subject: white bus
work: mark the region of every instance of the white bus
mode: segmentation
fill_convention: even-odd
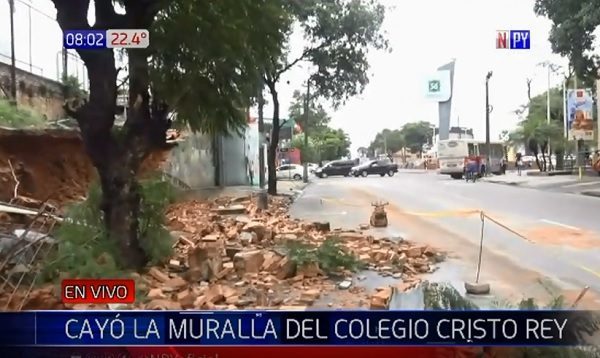
[[[449,175],[453,178],[458,179],[462,178],[465,170],[465,160],[468,158],[475,158],[479,159],[481,166],[480,170],[482,173],[486,171],[487,151],[487,147],[485,142],[472,139],[449,139],[438,141],[438,157],[440,173]],[[489,171],[493,173],[498,174],[502,172],[502,160],[504,157],[504,147],[502,143],[495,143],[490,143],[491,148],[490,161],[490,166]]]

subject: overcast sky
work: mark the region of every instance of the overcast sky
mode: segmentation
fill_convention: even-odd
[[[547,87],[547,71],[536,64],[548,60],[564,66],[566,60],[552,54],[548,40],[550,23],[547,19],[538,17],[533,12],[534,0],[421,0],[415,1],[379,0],[389,8],[384,26],[392,48],[392,53],[374,52],[370,54],[371,82],[361,96],[352,99],[332,115],[334,126],[342,128],[350,135],[354,150],[359,146],[366,146],[378,131],[384,128],[396,129],[408,122],[421,120],[438,123],[437,104],[425,100],[422,88],[427,75],[452,59],[456,58],[452,111],[452,125],[456,125],[460,116],[460,126],[472,127],[477,138],[485,137],[485,75],[490,70],[494,71],[490,84],[490,102],[494,108],[491,117],[492,139],[496,139],[502,130],[514,128],[518,118],[511,112],[526,101],[526,78],[533,78],[532,95],[543,92]],[[62,39],[60,29],[55,22],[34,10],[32,14],[32,52],[33,72],[56,79],[56,57],[61,48]],[[16,0],[17,10],[15,16],[18,60],[28,63],[30,57],[28,3],[52,17],[56,14],[50,0]],[[531,50],[496,50],[495,45],[496,30],[531,30]],[[286,115],[293,90],[301,88],[309,70],[305,67],[296,67],[285,76],[280,84],[282,115]],[[0,1],[0,61],[9,61],[5,56],[10,55],[9,39],[8,1]],[[301,49],[302,38],[297,36],[292,43],[297,51]],[[561,82],[559,75],[552,75],[552,86]],[[272,109],[268,106],[264,115],[270,117]],[[18,64],[27,70],[29,65]],[[81,64],[76,69],[82,74]]]

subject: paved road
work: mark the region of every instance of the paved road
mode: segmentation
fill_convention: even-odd
[[[414,171],[404,171],[394,177],[332,178],[317,180],[308,187],[292,209],[292,214],[303,218],[327,220],[340,227],[356,227],[358,223],[368,222],[371,200],[385,200],[389,202],[390,227],[377,233],[389,236],[399,235],[443,249],[452,255],[446,271],[440,270],[439,277],[453,281],[458,286],[463,279],[472,281],[476,265],[481,227],[481,220],[478,214],[463,214],[470,211],[482,210],[492,217],[528,239],[524,239],[486,220],[484,232],[485,246],[481,278],[491,283],[502,298],[554,296],[559,292],[570,298],[576,296],[583,286],[590,285],[593,291],[586,299],[586,305],[600,305],[595,293],[600,291],[600,222],[597,218],[600,211],[600,199],[591,197],[483,182],[467,183],[444,176]]]

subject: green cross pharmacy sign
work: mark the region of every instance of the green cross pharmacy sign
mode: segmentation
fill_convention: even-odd
[[[451,97],[451,82],[450,71],[446,70],[440,70],[435,73],[427,77],[425,81],[421,82],[427,99],[439,102],[443,102],[448,101]]]
[[[438,80],[430,80],[429,83],[429,92],[431,93],[435,93],[440,91],[440,81]]]

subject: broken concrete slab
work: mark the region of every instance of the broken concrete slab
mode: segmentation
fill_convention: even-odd
[[[237,205],[233,205],[226,207],[219,207],[212,210],[215,212],[222,215],[229,215],[244,214],[246,211],[246,207],[243,205],[235,204]]]

